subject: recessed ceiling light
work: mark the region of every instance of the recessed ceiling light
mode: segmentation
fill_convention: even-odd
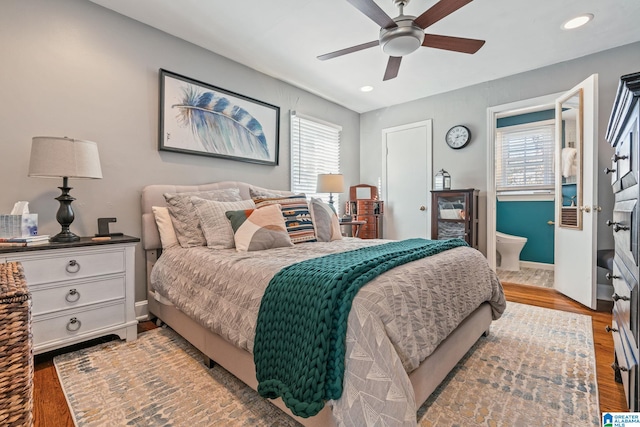
[[[371,92],[374,88],[371,86],[364,86],[360,88],[360,91],[365,92]]]
[[[581,15],[569,20],[562,25],[562,28],[567,30],[574,29],[580,27],[584,25],[593,19],[594,15],[589,13]]]

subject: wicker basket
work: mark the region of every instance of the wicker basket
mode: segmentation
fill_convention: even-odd
[[[26,283],[22,266],[19,262],[0,263],[0,356],[0,411],[0,426],[31,426],[33,422],[33,364],[31,322],[31,298]]]

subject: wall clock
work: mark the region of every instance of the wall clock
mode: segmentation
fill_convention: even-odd
[[[446,142],[451,148],[456,149],[460,149],[467,145],[471,138],[471,133],[469,129],[465,126],[461,125],[456,125],[447,131],[445,138]]]

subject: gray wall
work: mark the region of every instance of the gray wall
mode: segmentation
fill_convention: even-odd
[[[486,193],[487,159],[486,132],[487,108],[494,106],[568,90],[592,74],[599,73],[599,148],[598,184],[599,203],[603,208],[603,213],[599,215],[598,244],[599,248],[612,248],[613,244],[611,233],[604,223],[610,216],[613,204],[613,197],[608,176],[604,177],[600,171],[610,164],[610,158],[613,152],[604,136],[620,76],[640,70],[640,43],[635,43],[589,56],[457,90],[362,114],[360,124],[361,155],[360,160],[361,182],[366,183],[377,183],[382,172],[381,135],[382,129],[433,118],[433,170],[445,169],[451,174],[453,188],[467,188],[474,187],[480,189],[480,249],[486,253]],[[466,124],[474,137],[467,147],[461,150],[452,150],[444,143],[444,134],[454,124]]]
[[[31,211],[39,214],[40,234],[55,234],[61,229],[55,218],[60,180],[27,177],[32,136],[65,136],[98,142],[104,178],[100,180],[70,180],[76,218],[70,229],[77,234],[88,236],[97,233],[97,217],[117,217],[119,221],[110,228],[136,237],[141,234],[140,197],[142,186],[154,183],[197,184],[223,180],[238,180],[278,189],[289,189],[289,110],[294,110],[343,126],[341,156],[346,185],[359,183],[359,114],[316,96],[84,0],[3,0],[0,13],[0,150],[1,156],[0,177],[3,184],[0,196],[0,212],[8,214],[17,200],[29,200]],[[279,106],[281,110],[279,166],[273,167],[220,159],[157,151],[158,110],[158,71],[161,67],[165,69]],[[143,254],[139,246],[137,253],[136,301],[146,300]]]

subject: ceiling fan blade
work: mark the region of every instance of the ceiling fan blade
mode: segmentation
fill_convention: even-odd
[[[443,18],[454,12],[472,1],[473,0],[441,0],[414,20],[414,23],[423,29],[427,28]]]
[[[397,77],[402,57],[396,57],[390,56],[384,76],[383,81],[386,81]]]
[[[373,0],[346,0],[351,4],[368,17],[375,22],[382,28],[388,28],[397,27],[397,25],[392,18],[387,15]]]
[[[379,45],[379,41],[375,40],[370,42],[358,45],[343,49],[333,52],[321,55],[317,57],[320,60],[325,60],[333,58],[347,54],[355,52],[369,48]]]
[[[428,34],[425,34],[424,40],[421,46],[471,54],[475,53],[485,44],[485,40],[472,39],[457,37]]]

